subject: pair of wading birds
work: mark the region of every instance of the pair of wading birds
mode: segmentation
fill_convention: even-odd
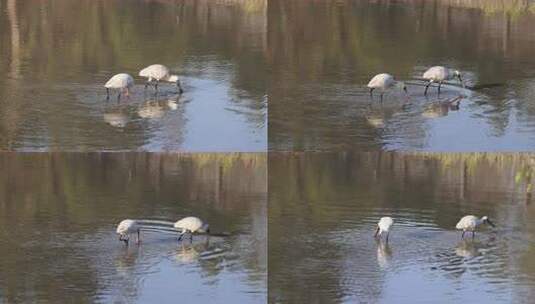
[[[425,88],[424,95],[427,95],[427,92],[430,85],[434,83],[438,83],[438,93],[440,94],[441,85],[442,85],[444,81],[450,80],[456,78],[460,81],[462,87],[464,87],[460,71],[449,69],[445,67],[441,66],[435,66],[428,69],[423,75],[423,79],[428,82]],[[373,99],[373,91],[377,89],[381,91],[381,101],[386,90],[394,88],[400,88],[408,94],[407,88],[404,82],[396,81],[392,75],[386,73],[382,73],[375,76],[371,79],[367,86],[370,90],[370,95]]]
[[[210,230],[209,225],[198,218],[193,216],[189,217],[186,217],[174,223],[174,224],[162,221],[150,220],[138,220],[126,219],[120,222],[117,227],[116,232],[119,236],[119,241],[123,241],[128,246],[130,235],[135,234],[137,235],[136,243],[140,244],[140,231],[147,227],[147,224],[172,224],[174,228],[179,234],[178,241],[181,241],[184,235],[189,234],[191,243],[193,240],[193,234],[203,234],[210,235]]]
[[[468,231],[472,233],[472,238],[474,238],[476,228],[482,224],[487,224],[495,228],[495,226],[486,215],[480,218],[473,215],[467,215],[460,219],[460,220],[456,225],[456,230],[463,230],[461,238],[464,238],[465,233]],[[386,235],[386,241],[388,241],[389,232],[393,224],[393,219],[390,217],[382,217],[378,223],[376,231],[374,237],[379,236],[380,239],[384,232]]]
[[[145,89],[149,86],[153,86],[157,92],[160,81],[163,82],[175,83],[179,91],[179,94],[184,93],[179,79],[177,75],[172,75],[166,66],[159,64],[154,64],[143,69],[139,72],[139,76],[146,78]],[[119,91],[118,96],[119,100],[123,92],[128,98],[130,89],[134,84],[134,80],[132,76],[126,73],[121,73],[113,76],[104,86],[106,89],[108,100],[110,96],[110,89],[114,89]]]

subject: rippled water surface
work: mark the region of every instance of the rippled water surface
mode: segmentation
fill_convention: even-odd
[[[265,303],[267,290],[266,191],[266,157],[262,155],[232,154],[221,155],[201,154],[194,155],[117,153],[111,154],[0,154],[0,257],[0,302],[11,303],[51,302],[156,303],[174,303],[178,301],[192,303]],[[164,233],[162,229],[150,232],[142,232],[140,246],[132,242],[128,247],[118,241],[115,233],[116,225],[125,218],[173,221],[189,215],[197,215],[209,223],[213,233],[224,235],[210,237],[207,244],[204,236],[195,236],[192,243],[177,244],[177,234]]]
[[[454,154],[411,155],[383,153],[357,154],[270,154],[269,177],[269,298],[272,303],[402,303],[406,302],[433,303],[530,303],[535,289],[535,225],[532,219],[535,214],[532,198],[535,161],[534,155]],[[460,233],[454,229],[457,221],[466,214],[487,215],[495,222],[496,229],[482,228],[475,237],[462,240]],[[395,222],[388,243],[376,241],[373,236],[377,221],[383,216],[392,216]]]
[[[201,1],[180,0],[172,1],[134,1],[120,0],[104,1],[82,0],[28,1],[0,0],[0,118],[0,150],[57,150],[66,151],[137,150],[150,151],[173,150],[202,151],[264,151],[267,145],[267,103],[265,83],[266,11],[267,2],[263,0]],[[143,107],[154,98],[161,103],[178,99],[176,85],[161,85],[159,97],[152,90],[144,91],[144,81],[136,76],[141,68],[154,63],[164,64],[180,77],[185,91],[175,106],[143,112]],[[132,96],[117,103],[116,94],[107,102],[103,85],[113,75],[122,72],[135,76],[136,85],[132,88]]]
[[[346,0],[335,1],[269,0],[268,17],[269,57],[272,75],[268,93],[270,101],[269,134],[269,150],[335,150],[350,149],[373,150],[473,151],[526,151],[535,149],[535,110],[532,98],[535,86],[535,30],[535,7],[532,1],[491,0],[487,1],[452,1],[448,0],[426,1],[368,1]],[[445,87],[440,97],[433,88],[426,98],[423,93],[422,82],[418,80],[426,69],[435,65],[443,65],[460,70],[468,87],[464,91],[455,80]],[[409,100],[395,90],[387,93],[382,104],[377,97],[371,101],[366,85],[373,76],[385,71],[406,82],[411,96]],[[450,104],[459,101],[458,108]]]

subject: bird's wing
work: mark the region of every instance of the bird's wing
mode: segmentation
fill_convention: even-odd
[[[367,86],[370,88],[375,88],[383,86],[383,85],[385,81],[385,74],[378,74],[371,79]]]

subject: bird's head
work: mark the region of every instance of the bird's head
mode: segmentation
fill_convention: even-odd
[[[484,223],[488,224],[493,227],[495,227],[494,222],[493,224],[487,216],[483,216],[481,219]]]
[[[460,82],[463,88],[464,88],[464,85],[460,71],[456,70],[454,72],[455,77],[458,78],[458,79]]]
[[[176,75],[170,75],[168,79],[169,82],[174,82],[179,90],[179,93],[182,94],[183,92],[183,90],[181,86],[181,83],[178,76]]]
[[[400,89],[404,91],[406,95],[407,94],[408,96],[408,91],[407,87],[405,83],[401,81],[397,82],[396,86]]]
[[[129,241],[129,237],[127,235],[123,234],[119,234],[119,241],[121,241],[125,243],[125,245],[127,245],[128,247]]]
[[[204,224],[201,228],[200,230],[199,228],[199,232],[209,234],[210,232],[210,228],[208,224]]]

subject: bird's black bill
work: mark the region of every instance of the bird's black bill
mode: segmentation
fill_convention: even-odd
[[[490,226],[495,227],[496,227],[494,223],[493,224],[490,220],[486,219],[488,220],[486,221]]]
[[[129,241],[130,240],[122,235],[119,236],[119,241],[120,241],[124,242],[127,247],[129,242]]]
[[[375,232],[374,237],[377,237],[378,233],[379,233],[380,229],[378,226]]]
[[[462,87],[465,88],[465,86],[462,79],[461,75],[458,75],[458,78]]]

